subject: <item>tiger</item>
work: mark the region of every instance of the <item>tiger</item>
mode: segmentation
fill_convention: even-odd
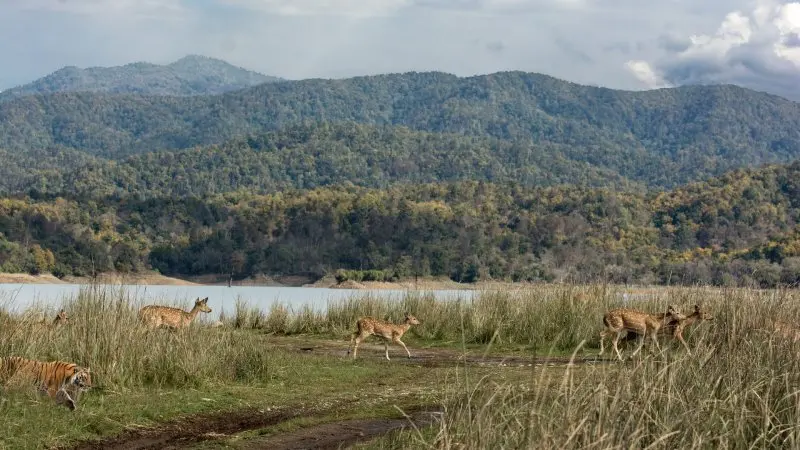
[[[62,404],[75,411],[80,394],[88,390],[92,387],[91,371],[76,364],[60,361],[45,362],[14,356],[0,358],[0,379],[8,384],[12,382],[27,383],[32,381],[39,391],[48,394],[58,405]]]

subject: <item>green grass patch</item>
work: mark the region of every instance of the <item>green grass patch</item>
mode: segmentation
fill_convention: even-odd
[[[0,314],[0,354],[69,361],[93,368],[96,389],[83,396],[75,413],[33,393],[4,390],[0,406],[5,419],[0,427],[0,446],[12,448],[39,448],[112,435],[133,427],[151,427],[184,416],[201,413],[272,408],[309,408],[320,413],[227,438],[233,443],[339,418],[372,418],[392,414],[394,404],[409,406],[437,403],[445,406],[444,422],[423,433],[405,432],[373,441],[374,448],[468,448],[641,447],[702,448],[710,446],[776,448],[795,447],[800,440],[800,347],[771,333],[774,320],[800,324],[800,294],[793,290],[661,288],[624,303],[622,286],[543,286],[511,292],[485,292],[472,301],[436,301],[433,297],[411,293],[396,303],[372,297],[356,297],[333,303],[325,313],[279,307],[260,312],[242,303],[223,328],[210,328],[199,323],[179,332],[143,329],[135,317],[141,302],[120,290],[92,287],[62,301],[70,316],[70,325],[53,329],[15,314]],[[645,348],[642,358],[622,363],[570,367],[464,366],[458,356],[562,356],[595,354],[603,311],[623,305],[658,313],[671,303],[688,313],[698,302],[712,312],[715,321],[697,326],[686,334],[693,353],[674,347],[657,356]],[[390,346],[391,361],[384,361],[381,340],[369,337],[355,362],[344,357],[357,318],[366,315],[397,322],[408,311],[423,321],[403,338],[417,359],[407,360],[401,347]],[[442,366],[425,366],[435,357],[449,361]],[[55,308],[43,311],[45,318],[55,313]]]

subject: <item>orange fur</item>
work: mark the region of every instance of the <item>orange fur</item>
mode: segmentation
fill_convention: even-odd
[[[399,344],[407,351],[408,358],[412,358],[410,352],[401,339],[411,326],[421,324],[416,318],[406,313],[403,324],[394,324],[386,322],[370,317],[362,317],[357,322],[357,331],[351,335],[350,347],[352,347],[353,359],[356,359],[358,346],[360,342],[371,335],[377,336],[383,339],[385,347],[385,356],[387,360],[390,360],[388,352],[388,343],[390,340],[395,343]],[[348,356],[352,350],[348,348]]]
[[[658,331],[665,325],[674,320],[685,320],[686,316],[677,311],[671,304],[665,314],[651,314],[628,308],[620,308],[609,311],[603,317],[603,322],[606,328],[600,333],[600,355],[604,354],[604,341],[608,336],[613,334],[612,346],[619,359],[623,359],[618,347],[618,343],[623,332],[634,332],[642,335],[646,338],[650,336],[656,348],[660,350],[657,338]],[[631,356],[635,356],[642,348],[646,339],[642,339],[639,345]]]
[[[149,305],[142,308],[139,312],[139,319],[143,322],[148,324],[153,328],[164,326],[174,329],[179,329],[188,326],[196,317],[201,312],[209,313],[213,310],[207,306],[208,297],[203,299],[197,298],[194,306],[191,311],[187,312],[178,308],[156,305]]]
[[[45,392],[59,404],[64,404],[71,410],[76,409],[79,395],[92,387],[92,383],[90,369],[81,367],[75,364],[61,361],[43,362],[15,356],[0,358],[0,379],[6,382],[20,382],[25,383],[32,382],[41,391]]]

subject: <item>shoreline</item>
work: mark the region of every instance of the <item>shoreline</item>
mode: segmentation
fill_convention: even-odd
[[[363,282],[348,281],[338,284],[333,277],[327,277],[317,280],[302,276],[278,276],[256,275],[245,279],[233,281],[231,285],[235,287],[294,287],[346,289],[391,290],[470,290],[493,289],[515,289],[533,286],[533,284],[524,282],[482,281],[474,283],[459,283],[446,278],[426,278],[403,280],[396,282],[363,281]],[[96,283],[113,285],[170,286],[228,286],[227,276],[210,274],[184,278],[170,277],[153,272],[123,274],[117,273],[105,273],[98,275],[96,279],[85,277],[66,276],[60,279],[48,273],[33,275],[25,273],[0,273],[0,284],[89,284]]]

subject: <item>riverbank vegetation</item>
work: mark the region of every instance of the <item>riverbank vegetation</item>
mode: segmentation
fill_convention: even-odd
[[[240,192],[202,198],[136,197],[109,197],[97,199],[41,198],[0,199],[0,270],[7,272],[52,273],[58,277],[70,275],[81,277],[106,272],[138,272],[154,269],[167,276],[185,277],[225,273],[236,280],[260,274],[305,276],[314,279],[327,275],[354,281],[444,277],[467,283],[481,280],[639,283],[767,287],[796,284],[800,279],[800,185],[800,162],[791,165],[742,170],[666,192],[645,194],[575,186],[535,187],[467,181],[463,182],[403,185],[382,189],[340,186],[262,195]]]
[[[381,448],[423,448],[435,444],[445,448],[511,446],[533,447],[594,444],[604,448],[632,442],[642,446],[696,448],[713,443],[731,447],[762,442],[768,447],[790,445],[797,438],[800,401],[795,394],[800,384],[796,343],[773,331],[775,321],[799,322],[800,298],[794,290],[675,288],[638,291],[610,285],[564,286],[549,285],[514,291],[481,293],[475,300],[437,301],[428,296],[410,293],[397,301],[361,295],[330,304],[326,311],[277,304],[265,311],[240,301],[228,310],[219,329],[202,319],[183,331],[146,330],[136,322],[136,312],[143,303],[123,289],[94,286],[49,307],[35,306],[22,316],[12,311],[1,315],[0,353],[43,360],[62,359],[92,368],[96,387],[82,397],[77,411],[72,413],[32,393],[5,390],[1,407],[10,419],[3,424],[4,445],[39,443],[53,445],[118,433],[134,424],[151,426],[186,415],[241,410],[298,408],[311,414],[308,399],[330,408],[314,412],[316,421],[333,421],[337,411],[351,411],[348,399],[363,398],[372,404],[353,417],[390,417],[395,408],[437,407],[442,411],[441,420],[423,431],[390,436],[369,444]],[[603,311],[624,305],[658,313],[669,303],[688,313],[698,303],[713,314],[715,320],[691,327],[686,335],[693,353],[689,354],[669,338],[662,340],[662,354],[646,348],[641,357],[624,363],[595,359]],[[415,358],[408,361],[401,349],[390,348],[392,361],[383,360],[383,348],[376,339],[368,340],[355,363],[346,357],[348,340],[357,318],[366,315],[397,322],[407,310],[422,321],[403,337]],[[62,306],[69,313],[69,324],[53,328],[41,323],[32,312],[41,311],[44,318]],[[235,434],[201,439],[248,439]],[[541,360],[548,355],[562,355],[558,360]],[[576,365],[565,364],[571,355]]]

